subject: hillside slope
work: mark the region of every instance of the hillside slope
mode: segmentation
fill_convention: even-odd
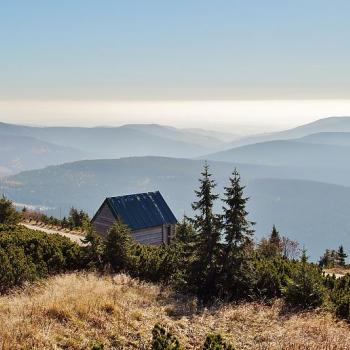
[[[301,167],[304,169],[309,167],[332,168],[336,174],[337,169],[345,169],[350,170],[350,165],[346,160],[350,152],[350,147],[343,146],[339,146],[332,144],[319,144],[311,142],[301,142],[301,140],[276,140],[243,146],[205,156],[206,159],[242,163],[296,167]]]
[[[343,117],[332,117],[320,119],[313,122],[290,129],[278,132],[262,134],[255,135],[246,137],[233,141],[230,145],[232,147],[244,146],[245,145],[269,141],[278,140],[285,140],[304,137],[308,135],[313,134],[324,132],[350,132],[350,117],[345,116]]]
[[[88,153],[87,153],[75,148],[58,145],[26,136],[19,136],[3,134],[0,134],[0,177],[25,170],[40,168],[50,165],[60,164],[66,162],[88,158]]]
[[[322,133],[317,133],[308,135],[296,140],[306,143],[311,143],[327,145],[345,146],[349,147],[350,145],[350,132],[320,132]]]
[[[138,282],[124,275],[118,275],[112,278],[107,276],[97,276],[91,273],[82,275],[72,274],[54,277],[35,287],[28,287],[22,292],[0,297],[0,339],[3,350],[22,349],[38,349],[47,350],[60,349],[83,350],[90,349],[95,345],[102,344],[105,349],[149,349],[151,340],[151,330],[156,323],[160,322],[172,331],[188,350],[201,350],[206,333],[220,333],[239,350],[270,349],[298,350],[302,349],[315,350],[331,349],[344,350],[350,348],[350,329],[348,324],[334,320],[330,314],[315,311],[291,314],[286,313],[279,301],[270,306],[254,303],[200,309],[195,299],[181,297],[160,286]]]

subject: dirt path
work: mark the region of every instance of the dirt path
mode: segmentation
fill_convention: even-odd
[[[58,234],[66,237],[79,244],[80,245],[84,245],[81,240],[83,239],[83,236],[78,235],[61,231],[52,229],[49,229],[26,223],[22,223],[20,224],[30,229],[40,231],[50,234]]]

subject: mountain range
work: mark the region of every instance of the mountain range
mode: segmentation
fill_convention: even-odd
[[[0,176],[12,174],[19,171],[32,169],[83,159],[117,158],[131,156],[145,156],[150,155],[180,157],[195,157],[213,151],[226,148],[229,140],[233,140],[235,136],[228,133],[211,132],[199,129],[181,129],[153,124],[126,125],[119,127],[96,127],[92,128],[72,127],[33,127],[0,123],[0,145],[2,154],[6,153],[6,157],[0,157]],[[40,147],[41,153],[37,154]]]
[[[293,129],[272,134],[255,136],[230,142],[230,135],[194,129],[179,129],[157,125],[128,125],[117,128],[36,128],[0,124],[1,149],[12,142],[15,147],[0,161],[10,163],[11,155],[21,154],[30,161],[24,165],[27,169],[44,167],[43,163],[62,165],[49,166],[39,170],[26,171],[4,178],[0,183],[0,190],[17,202],[47,207],[54,215],[65,214],[71,205],[84,209],[93,214],[105,197],[160,189],[179,219],[185,214],[191,215],[191,204],[204,159],[208,160],[218,185],[217,190],[221,194],[233,169],[237,167],[246,186],[246,194],[251,197],[249,204],[251,219],[256,222],[257,238],[266,235],[274,223],[285,234],[305,245],[313,259],[317,259],[325,248],[336,248],[340,243],[350,250],[350,222],[349,218],[350,196],[350,117],[324,119]],[[21,144],[22,140],[34,144],[34,149]],[[222,204],[217,202],[216,210],[220,212]],[[17,172],[22,168],[13,166],[12,172]],[[25,150],[33,150],[30,158]]]

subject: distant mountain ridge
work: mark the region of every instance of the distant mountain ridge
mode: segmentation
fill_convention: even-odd
[[[28,170],[81,159],[117,158],[131,156],[150,156],[148,155],[179,157],[195,157],[208,152],[226,148],[227,143],[211,135],[210,131],[197,132],[154,124],[130,124],[119,127],[96,127],[92,128],[70,127],[33,127],[0,123],[0,138],[2,136],[2,147],[8,150],[6,162],[0,158],[0,176],[23,170]],[[25,149],[20,149],[21,137],[28,142],[29,138],[35,143],[42,142],[46,144],[47,155],[34,160],[30,152],[33,147],[28,147],[27,158]],[[21,161],[20,166],[12,166],[16,161],[20,155]],[[57,152],[60,147],[60,153]]]
[[[325,144],[309,142],[303,142],[301,139],[291,140],[280,140],[268,141],[234,148],[205,156],[202,158],[221,161],[267,165],[276,166],[315,166],[322,167],[324,166],[336,168],[350,168],[346,160],[350,152],[350,146],[339,146],[332,144]]]
[[[315,134],[323,132],[350,132],[350,117],[346,116],[342,117],[331,117],[320,119],[310,123],[306,124],[290,129],[278,132],[261,134],[245,137],[238,139],[230,143],[231,148],[250,144],[276,140],[281,140],[299,138],[312,134]]]

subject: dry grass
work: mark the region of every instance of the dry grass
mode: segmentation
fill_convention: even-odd
[[[187,349],[199,349],[207,332],[220,332],[239,349],[264,349],[268,350],[315,349],[350,350],[350,325],[334,320],[330,314],[318,312],[307,312],[299,314],[284,314],[280,300],[271,306],[249,303],[198,310],[195,300],[176,298],[167,290],[155,285],[140,283],[124,275],[99,277],[93,274],[71,274],[51,278],[40,285],[30,286],[23,291],[0,297],[0,349],[89,349],[92,344],[100,342],[104,344],[106,349],[149,349],[152,327],[157,321],[167,325]]]

